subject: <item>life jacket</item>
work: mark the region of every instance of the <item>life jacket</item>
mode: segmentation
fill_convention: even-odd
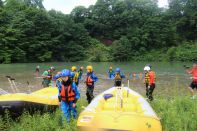
[[[149,74],[149,82],[150,86],[151,84],[155,84],[155,82],[156,76],[154,71],[151,71],[147,74]]]
[[[145,83],[149,83],[150,79],[148,71],[146,74],[145,72]]]
[[[61,100],[68,102],[70,102],[75,100],[75,94],[72,88],[72,85],[70,85],[67,87],[66,87],[62,84],[60,95],[61,96]]]
[[[114,81],[121,81],[122,79],[121,75],[119,74],[121,73],[118,73],[116,74],[114,79],[116,80]]]
[[[108,72],[111,74],[113,73],[113,70],[111,69],[110,68]]]
[[[79,74],[78,72],[74,72],[73,82],[78,82]]]
[[[192,72],[192,78],[193,82],[197,82],[197,69],[193,69]]]
[[[90,74],[88,77],[87,75],[86,83],[88,86],[92,86],[94,82]]]

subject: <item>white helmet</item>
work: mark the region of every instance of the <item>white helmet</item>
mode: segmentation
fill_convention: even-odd
[[[150,67],[149,66],[145,66],[144,69],[144,71],[150,71]]]

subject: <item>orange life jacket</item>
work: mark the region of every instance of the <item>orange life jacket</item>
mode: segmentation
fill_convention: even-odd
[[[75,94],[71,86],[71,85],[67,87],[66,88],[63,84],[62,86],[60,95],[62,100],[64,101],[71,102],[69,101],[74,101],[75,99]]]
[[[86,83],[88,86],[92,86],[94,81],[93,80],[91,77],[91,76],[92,75],[88,76],[86,80]]]
[[[154,71],[151,71],[147,74],[149,74],[149,82],[150,86],[151,84],[155,84],[155,82],[156,76]]]

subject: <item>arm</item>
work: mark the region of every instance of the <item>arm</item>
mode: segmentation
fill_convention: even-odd
[[[97,82],[98,81],[98,77],[93,73],[92,74],[92,80],[93,78],[94,82]]]
[[[47,79],[51,78],[50,77],[49,75],[48,77],[48,72],[46,71],[44,71],[43,75],[42,73],[42,78]]]
[[[56,85],[57,83],[58,93],[58,97],[59,103],[61,100],[61,95],[60,97],[61,89],[62,87],[61,82],[57,82]]]
[[[185,71],[189,74],[192,74],[193,72],[193,70],[187,70]]]
[[[76,84],[74,83],[72,83],[72,87],[74,92],[75,92],[75,98],[74,103],[78,103],[77,102],[80,97],[80,93]]]

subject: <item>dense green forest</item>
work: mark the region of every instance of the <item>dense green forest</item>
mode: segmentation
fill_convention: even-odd
[[[133,60],[140,61],[197,61],[197,0],[169,0],[169,8],[159,8],[157,4],[156,0],[98,0],[95,5],[90,6],[87,8],[80,6],[74,8],[70,14],[64,14],[54,10],[46,11],[42,3],[43,0],[0,0],[0,63],[33,62],[64,61],[129,61]]]

